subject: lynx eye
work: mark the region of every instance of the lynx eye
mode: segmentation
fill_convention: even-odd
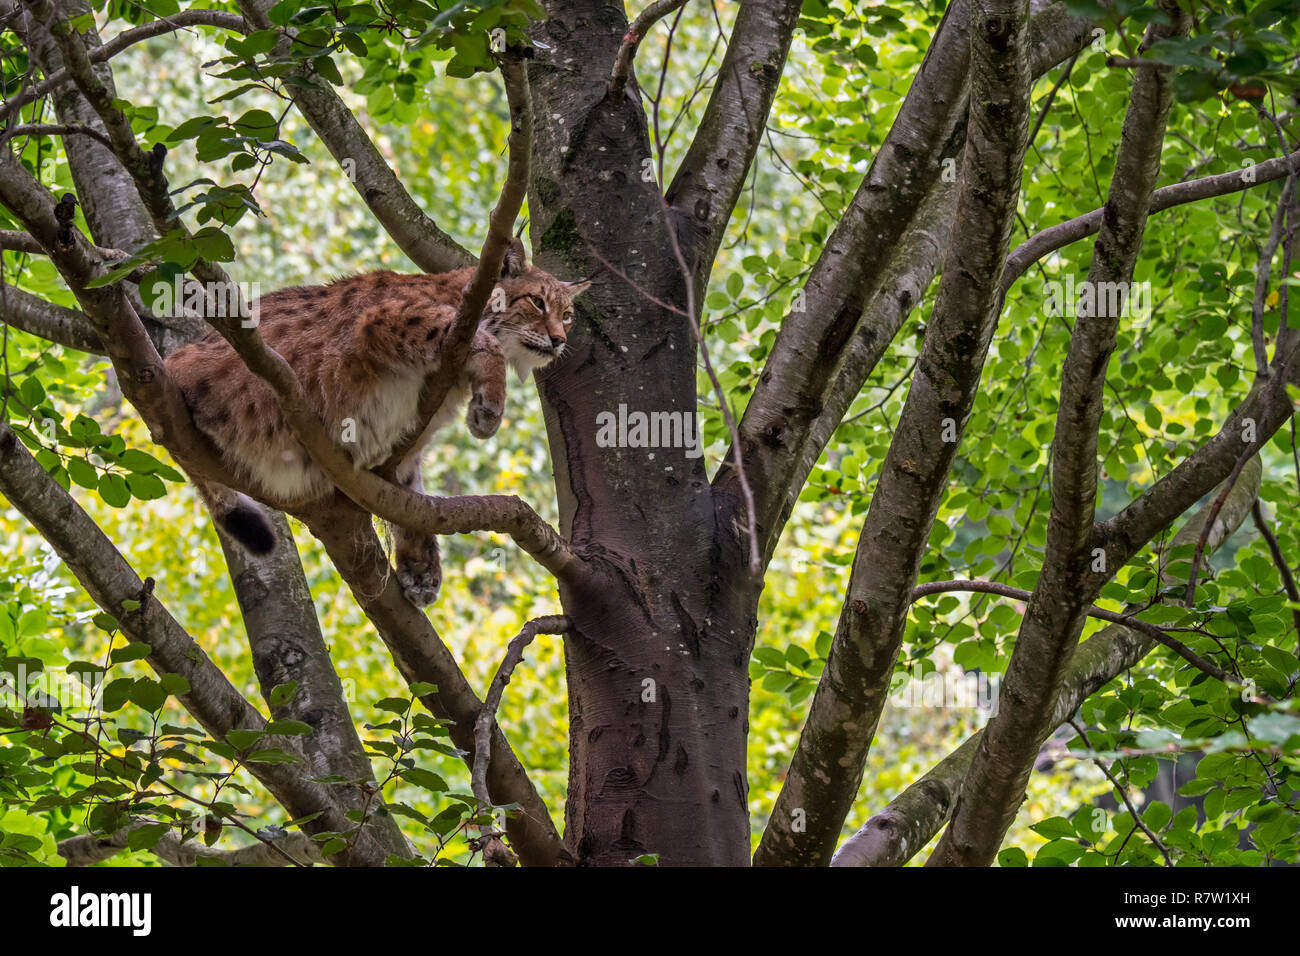
[[[575,314],[571,311],[564,313],[563,320],[563,325],[567,327],[571,325]]]
[[[546,313],[546,304],[544,300],[538,296],[534,295],[528,295],[527,299],[539,312]]]

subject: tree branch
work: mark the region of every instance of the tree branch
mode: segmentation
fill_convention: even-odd
[[[631,73],[635,56],[640,43],[655,23],[684,6],[687,0],[655,0],[632,21],[625,33],[614,64],[608,86],[609,95],[616,97],[622,96]]]
[[[192,26],[210,26],[240,33],[247,32],[243,17],[232,13],[216,10],[187,9],[124,31],[106,43],[89,51],[91,63],[104,63],[129,47],[146,40]],[[19,93],[0,108],[0,124],[9,121],[25,106],[51,93],[70,81],[71,77],[65,68],[53,72],[44,80]]]
[[[420,698],[431,713],[450,720],[449,732],[453,743],[470,758],[476,752],[475,723],[483,707],[451,654],[422,610],[411,604],[404,596],[375,532],[370,516],[340,496],[332,502],[318,503],[298,515],[322,544],[361,607],[389,649],[401,675],[410,685],[419,682],[436,685],[437,690]],[[487,782],[494,804],[518,803],[522,813],[506,821],[513,848],[525,865],[552,866],[571,860],[547,810],[501,730],[496,727],[491,745]]]
[[[701,264],[713,262],[759,146],[783,71],[801,6],[800,0],[750,0],[740,6],[715,84],[692,141],[665,194],[667,201],[694,230],[688,257]],[[697,282],[707,282],[707,267],[697,277]]]
[[[496,726],[495,715],[506,686],[509,682],[516,666],[522,661],[524,651],[538,634],[558,635],[569,632],[570,624],[568,618],[562,615],[548,615],[531,620],[525,624],[518,635],[512,639],[491,683],[474,725],[475,744],[472,775],[472,791],[483,804],[491,805],[487,781],[488,766],[490,762],[493,731]]]
[[[1197,669],[1223,683],[1236,687],[1244,686],[1243,682],[1203,657],[1159,627],[1136,618],[1133,613],[1118,613],[1089,604],[1085,610],[1086,615],[1137,630],[1156,643],[1169,648]],[[1007,597],[1026,602],[1031,600],[1033,592],[997,582],[978,580],[953,580],[949,581],[926,582],[913,589],[912,598],[913,602],[925,596],[938,593],[967,592],[985,593]],[[1207,537],[1217,521],[1217,511],[1212,504],[1203,532]],[[1232,484],[1224,482],[1223,501],[1232,489]]]
[[[493,806],[488,785],[488,776],[492,752],[492,737],[497,727],[495,715],[502,696],[516,666],[522,661],[524,651],[537,634],[566,634],[571,626],[568,618],[562,615],[548,615],[527,622],[516,637],[512,639],[492,681],[474,725],[474,747],[472,767],[472,791],[483,809]],[[479,846],[488,865],[514,865],[512,853],[500,844],[498,831],[484,829],[479,839]]]
[[[351,111],[328,83],[303,68],[293,73],[295,80],[289,89],[296,106],[336,161],[353,171],[349,178],[362,199],[399,248],[421,269],[428,273],[442,273],[474,264],[473,256],[446,233],[424,212],[409,194]],[[238,0],[237,5],[249,23],[260,30],[274,28],[267,14],[276,0]]]
[[[184,867],[196,866],[199,858],[226,866],[283,866],[289,863],[284,854],[305,865],[323,862],[315,842],[304,834],[289,832],[272,841],[275,848],[261,842],[234,849],[211,848],[197,843],[192,839],[183,842],[175,833],[169,831],[163,835],[149,851],[169,865]],[[125,827],[108,837],[86,834],[60,841],[56,849],[70,867],[86,867],[102,862],[129,848],[129,835],[145,823]]]
[[[982,730],[973,735],[921,779],[904,790],[888,807],[868,820],[836,853],[831,866],[900,866],[921,850],[943,826],[958,796],[975,753],[984,735]],[[1063,680],[1052,713],[1055,726],[1076,712],[1082,702],[1124,671],[1135,665],[1156,646],[1149,635],[1116,623],[1095,634],[1078,646]],[[1243,522],[1257,496],[1262,476],[1262,465],[1255,459],[1234,489],[1209,538],[1209,549],[1216,550]],[[1162,585],[1175,585],[1186,578],[1186,562],[1171,559],[1175,552],[1196,542],[1208,517],[1208,506],[1190,519],[1161,554]]]
[[[13,327],[58,344],[84,352],[103,355],[106,351],[97,333],[83,312],[54,304],[6,283],[0,283],[0,318]]]
[[[90,137],[108,148],[112,146],[107,137],[99,130],[92,127],[69,124],[50,124],[35,123],[15,126],[0,132],[0,146],[4,146],[9,140],[20,137],[53,136],[66,137],[70,135],[82,135]]]
[[[755,865],[824,865],[829,859],[858,788],[866,758],[883,706],[910,604],[909,598],[955,454],[978,388],[980,373],[998,319],[998,284],[1020,188],[1029,118],[1031,76],[1028,61],[1027,0],[973,0],[972,19],[981,29],[970,31],[971,88],[970,115],[955,217],[963,227],[953,232],[934,309],[902,413],[863,526],[839,624],[786,780],[754,857]]]
[[[1116,777],[1112,769],[1098,758],[1093,758],[1093,762],[1102,772],[1123,802],[1133,820],[1163,856],[1166,866],[1174,866],[1171,855],[1168,849],[1146,823],[1130,798],[1127,787]],[[1079,721],[1072,719],[1068,722],[1089,750],[1093,749],[1085,728]]]
[[[1264,539],[1279,573],[1285,593],[1293,604],[1300,605],[1300,589],[1297,585],[1292,569],[1288,563],[1276,536],[1264,516],[1261,503],[1257,500],[1253,507],[1252,513],[1255,525]],[[1292,614],[1298,637],[1297,656],[1300,657],[1300,607],[1292,607]]]
[[[991,718],[947,830],[927,865],[990,865],[1019,805],[1040,744],[1050,732],[1054,696],[1076,645],[1091,599],[1099,592],[1094,545],[1094,514],[1098,482],[1097,447],[1107,369],[1123,310],[1101,308],[1077,315],[1063,371],[1052,452],[1051,505],[1043,567],[1027,607],[1004,681],[1005,696],[1016,705],[1002,708]],[[1173,97],[1174,71],[1168,66],[1139,71],[1134,79],[1109,192],[1087,282],[1093,290],[1117,283],[1126,290],[1133,274],[1160,165],[1161,149]],[[1162,39],[1186,34],[1191,21],[1174,0],[1157,0],[1169,23],[1149,26],[1143,42],[1143,49]],[[1102,583],[1114,575],[1103,570]]]
[[[97,141],[82,136],[63,141],[63,145],[86,221],[99,243],[133,251],[154,239],[156,235],[131,180],[112,151]],[[64,61],[58,45],[42,21],[32,15],[25,5],[19,5],[23,12],[23,33],[34,62],[49,77],[64,70]],[[59,122],[104,129],[99,117],[74,84],[66,83],[54,92],[52,99]],[[84,17],[91,13],[89,0],[61,0],[60,9],[66,17]],[[104,61],[95,69],[111,92],[115,93],[111,67]],[[93,51],[100,43],[95,27],[90,24],[84,34],[87,46]]]
[[[1148,213],[1160,212],[1180,205],[1239,192],[1257,185],[1285,178],[1288,174],[1288,162],[1300,160],[1300,150],[1287,156],[1266,161],[1248,168],[1174,184],[1155,190],[1151,197]],[[1103,207],[1043,230],[1019,245],[1008,258],[1002,284],[1004,294],[1036,261],[1065,246],[1097,233],[1101,224],[1104,211]]]

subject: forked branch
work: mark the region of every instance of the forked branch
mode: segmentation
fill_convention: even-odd
[[[608,86],[609,95],[616,97],[622,96],[631,74],[633,62],[640,43],[655,23],[684,6],[687,0],[655,0],[632,21],[625,33],[616,57]]]

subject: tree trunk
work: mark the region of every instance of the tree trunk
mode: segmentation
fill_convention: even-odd
[[[580,864],[622,864],[644,853],[659,853],[662,865],[747,864],[749,854],[746,759],[749,654],[753,639],[757,591],[733,592],[731,566],[743,556],[726,510],[718,511],[702,457],[689,457],[689,448],[600,447],[597,416],[621,412],[674,413],[695,422],[697,348],[686,312],[688,278],[674,250],[674,236],[690,262],[690,229],[663,201],[660,187],[648,173],[651,148],[635,82],[619,96],[607,94],[608,73],[593,66],[612,63],[627,25],[620,3],[552,3],[542,38],[551,48],[530,67],[537,124],[530,209],[538,265],[572,280],[607,266],[627,279],[599,283],[583,298],[565,358],[539,376],[555,470],[563,534],[577,551],[600,568],[603,586],[581,592],[562,586],[562,603],[575,628],[565,639],[571,718],[571,756],[565,839]]]

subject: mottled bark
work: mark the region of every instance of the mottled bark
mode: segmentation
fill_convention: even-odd
[[[102,242],[102,237],[113,236],[113,241],[104,244],[131,251],[154,239],[154,232],[148,216],[112,152],[98,141],[89,137],[69,137],[64,147],[82,211],[93,235]],[[64,83],[53,96],[54,108],[61,123],[83,125],[105,133],[101,119],[75,86]],[[29,47],[47,77],[57,76],[63,69],[64,61],[56,41],[43,29],[35,25],[30,10],[24,18]],[[88,0],[62,0],[59,8],[65,17],[80,17],[90,12]],[[113,97],[116,93],[111,70],[105,62],[94,66],[95,74]],[[93,48],[101,45],[97,32],[92,27],[85,35],[87,45]]]
[[[1027,608],[1001,690],[1013,705],[1002,709],[989,721],[947,830],[927,865],[990,865],[1019,806],[1041,742],[1052,731],[1052,708],[1092,601],[1119,567],[1097,557],[1094,521],[1098,476],[1097,448],[1107,369],[1123,310],[1102,307],[1077,316],[1064,366],[1052,452],[1051,508],[1043,566]],[[1160,165],[1161,148],[1173,95],[1173,70],[1155,66],[1136,71],[1113,175],[1087,281],[1092,290],[1117,282],[1126,289],[1132,278]],[[1149,27],[1144,45],[1187,32],[1190,21],[1173,0],[1161,0],[1170,24]]]
[[[235,849],[208,847],[192,839],[183,842],[174,832],[164,833],[150,852],[171,866],[197,866],[200,859],[222,866],[281,866],[292,865],[285,855],[304,865],[322,862],[317,845],[303,833],[289,832],[273,842],[274,846],[259,842]],[[83,835],[61,840],[56,849],[68,867],[86,867],[102,862],[128,849],[129,836],[138,826],[126,827],[109,837]]]
[[[753,861],[758,865],[827,864],[860,782],[866,757],[884,705],[919,565],[975,395],[1000,308],[999,282],[1019,193],[1028,126],[1030,83],[1026,2],[974,2],[971,7],[970,51],[971,75],[970,116],[954,221],[962,225],[951,236],[938,293],[910,389],[860,535],[847,596],[827,661],[787,777]]]
[[[608,261],[627,277],[605,269],[581,299],[564,360],[538,374],[552,450],[562,532],[591,571],[591,582],[560,582],[563,610],[574,626],[565,639],[570,712],[570,770],[565,839],[580,864],[622,865],[644,853],[659,853],[663,865],[745,864],[749,841],[745,753],[749,652],[755,627],[754,608],[730,569],[746,566],[741,527],[714,520],[719,510],[700,459],[681,447],[646,450],[598,446],[596,416],[619,408],[693,415],[697,408],[695,339],[685,315],[688,277],[676,262],[669,230],[686,235],[680,212],[666,205],[656,183],[641,180],[642,161],[652,155],[644,111],[631,97],[609,97],[608,80],[628,24],[621,4],[600,0],[553,0],[535,35],[546,43],[529,69],[538,123],[529,208],[537,263],[566,279],[586,275]],[[640,289],[673,308],[663,309]]]
[[[8,284],[0,284],[0,306],[3,310],[3,320],[11,326],[52,342],[85,352],[103,354],[105,349],[95,331],[82,312],[54,304]]]

